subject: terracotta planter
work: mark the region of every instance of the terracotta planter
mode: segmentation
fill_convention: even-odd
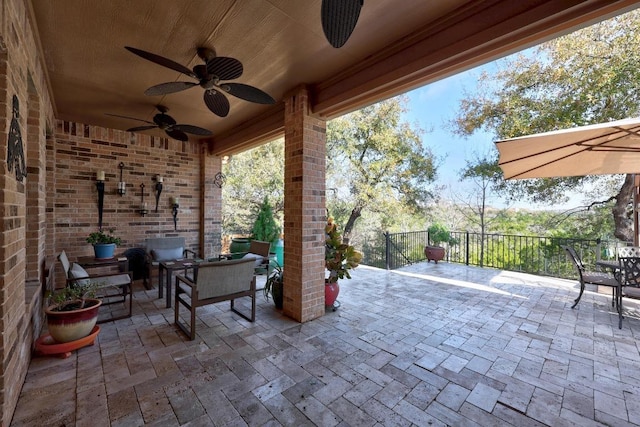
[[[436,264],[445,257],[445,248],[437,246],[426,245],[424,249],[424,254],[428,261],[434,260]]]
[[[334,306],[336,300],[340,290],[339,286],[337,282],[330,283],[325,281],[325,306],[330,307]]]
[[[99,299],[90,298],[85,301],[90,306],[81,309],[66,311],[54,311],[55,306],[51,306],[45,309],[46,317],[47,315],[48,332],[55,341],[59,343],[64,343],[78,340],[89,335],[96,324],[98,316],[98,310],[103,301]]]
[[[61,358],[66,358],[70,356],[72,351],[73,351],[86,346],[93,345],[100,330],[100,328],[97,324],[92,330],[90,334],[85,337],[78,340],[62,343],[58,343],[52,338],[50,334],[43,335],[36,340],[35,347],[36,353],[39,355],[57,355]]]

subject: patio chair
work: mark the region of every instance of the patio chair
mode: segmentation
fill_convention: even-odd
[[[254,259],[236,259],[201,263],[198,267],[193,279],[182,275],[176,276],[175,289],[175,323],[191,340],[195,340],[196,316],[196,308],[224,301],[230,301],[230,306],[232,311],[248,321],[254,322],[256,306],[256,282],[254,274]],[[234,300],[244,297],[251,297],[251,314],[247,315],[237,310],[234,305]],[[181,322],[179,313],[181,304],[190,311],[190,325]]]
[[[622,315],[621,306],[621,283],[613,274],[609,273],[587,270],[581,259],[573,248],[569,246],[562,246],[573,263],[576,268],[580,285],[580,290],[579,294],[571,308],[575,308],[579,302],[583,294],[587,284],[610,287],[612,290],[612,306],[616,306],[619,316],[619,328],[621,328]]]
[[[623,296],[634,298],[640,298],[640,247],[623,247],[618,249],[618,258],[620,266],[621,275],[622,295]]]
[[[159,238],[147,238],[145,241],[145,260],[147,272],[143,282],[146,289],[153,289],[153,280],[157,280],[159,271],[158,267],[160,262],[186,258],[196,258],[196,252],[185,248],[185,237],[161,237]]]
[[[103,300],[103,305],[108,305],[118,303],[126,304],[127,295],[129,297],[128,312],[124,315],[112,317],[98,321],[101,322],[115,320],[132,317],[132,280],[128,273],[115,272],[110,274],[100,274],[90,275],[83,267],[76,263],[71,264],[64,250],[57,256],[60,262],[66,277],[66,286],[72,286],[76,284],[97,284],[96,296]]]
[[[255,264],[254,274],[264,274],[269,275],[271,271],[270,262],[270,251],[271,243],[257,240],[251,240],[250,245],[247,252],[239,252],[220,255],[220,259],[253,259]]]

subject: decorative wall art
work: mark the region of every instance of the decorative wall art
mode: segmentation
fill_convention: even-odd
[[[21,133],[19,119],[19,101],[16,95],[13,95],[12,116],[8,137],[7,152],[7,164],[9,172],[11,172],[15,169],[16,179],[21,182],[26,177],[27,173],[24,154],[24,150]]]

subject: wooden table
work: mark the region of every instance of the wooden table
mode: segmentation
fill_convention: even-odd
[[[77,258],[77,263],[86,269],[89,268],[93,268],[113,266],[117,265],[122,272],[129,272],[129,265],[128,258],[123,256],[116,256],[112,258],[108,259],[97,259],[93,256],[83,256]]]
[[[186,276],[188,269],[196,269],[200,260],[196,259],[178,259],[176,260],[172,260],[159,262],[158,270],[159,278],[159,294],[158,298],[163,298],[164,279],[166,278],[166,307],[171,308],[171,280],[173,272],[177,270],[183,270]]]

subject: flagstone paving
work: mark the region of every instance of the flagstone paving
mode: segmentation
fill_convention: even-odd
[[[640,426],[640,354],[637,343],[640,332],[640,305],[625,298],[625,317],[621,331],[609,296],[587,291],[576,309],[569,308],[577,294],[577,282],[445,263],[420,263],[393,272],[361,266],[353,272],[353,279],[341,281],[340,308],[303,325],[284,317],[260,295],[256,323],[247,322],[230,311],[228,302],[199,309],[196,341],[189,341],[173,324],[173,310],[166,309],[156,290],[135,292],[134,317],[103,324],[95,345],[77,350],[69,358],[33,357],[11,426],[53,425],[58,426],[314,426]]]

